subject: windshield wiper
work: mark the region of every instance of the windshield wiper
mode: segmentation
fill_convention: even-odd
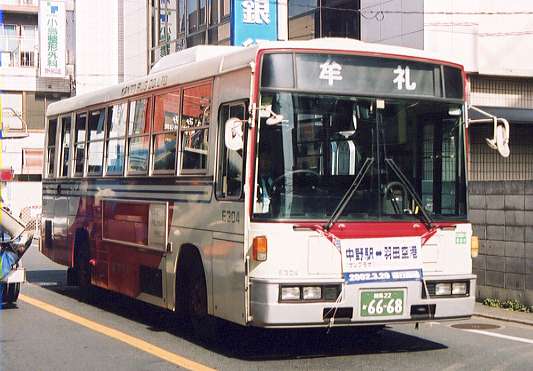
[[[385,158],[385,163],[388,164],[404,186],[418,206],[420,211],[423,218],[423,221],[428,231],[433,229],[433,222],[431,218],[424,208],[421,201],[416,192],[413,186],[408,179],[403,173],[396,163],[395,163],[393,159],[389,158]]]
[[[372,156],[371,158],[367,157],[363,165],[360,169],[355,178],[353,182],[337,206],[328,222],[324,227],[324,230],[328,231],[334,224],[338,219],[344,210],[350,200],[359,187],[366,173],[367,173],[374,161],[374,159]]]

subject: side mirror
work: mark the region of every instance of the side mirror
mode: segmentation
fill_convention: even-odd
[[[494,138],[492,139],[486,138],[487,143],[492,149],[496,149],[502,157],[508,157],[510,153],[509,144],[509,127],[507,123],[503,125],[495,125],[494,132]]]
[[[510,128],[509,124],[507,120],[503,118],[499,118],[474,106],[470,106],[469,108],[489,118],[483,119],[469,119],[468,122],[470,124],[483,123],[493,123],[493,139],[487,138],[486,137],[486,141],[490,148],[497,150],[502,157],[506,158],[510,155],[509,140],[510,132]]]
[[[225,123],[225,146],[229,149],[235,151],[243,149],[244,141],[243,136],[244,138],[243,121],[234,117],[228,119]]]

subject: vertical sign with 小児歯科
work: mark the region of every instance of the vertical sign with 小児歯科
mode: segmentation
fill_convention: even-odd
[[[65,76],[66,42],[66,24],[65,5],[64,1],[41,0],[39,4],[39,23],[40,45],[40,72],[41,76],[49,76],[54,77]]]
[[[232,0],[231,35],[231,44],[238,46],[245,46],[266,40],[277,40],[277,0]]]

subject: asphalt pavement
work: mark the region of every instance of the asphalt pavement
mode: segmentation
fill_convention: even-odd
[[[25,257],[25,265],[28,270],[28,283],[23,286],[20,300],[15,307],[0,309],[0,370],[152,370],[182,369],[261,370],[309,369],[316,370],[334,369],[419,370],[436,369],[459,370],[530,369],[533,362],[533,314],[517,313],[476,305],[476,316],[470,320],[457,322],[424,323],[416,330],[413,325],[390,325],[379,333],[367,332],[352,328],[342,329],[272,330],[245,329],[229,326],[219,344],[207,344],[195,340],[170,312],[111,293],[101,292],[97,300],[89,304],[80,302],[78,288],[66,286],[65,268],[54,264],[33,249]]]

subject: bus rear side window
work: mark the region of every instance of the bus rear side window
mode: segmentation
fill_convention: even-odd
[[[71,133],[71,119],[70,115],[65,117],[62,117],[61,122],[62,122],[61,129],[61,147],[62,153],[61,151],[62,156],[61,167],[61,172],[60,176],[65,177],[69,176],[68,169],[69,171],[69,164],[71,157],[70,145],[71,139],[70,137]]]
[[[47,142],[47,158],[46,175],[49,179],[55,177],[55,157],[57,125],[58,119],[51,119],[48,121]]]
[[[86,133],[87,117],[87,113],[78,113],[76,116],[74,136],[74,176],[83,176],[84,172],[85,158],[85,147]]]

